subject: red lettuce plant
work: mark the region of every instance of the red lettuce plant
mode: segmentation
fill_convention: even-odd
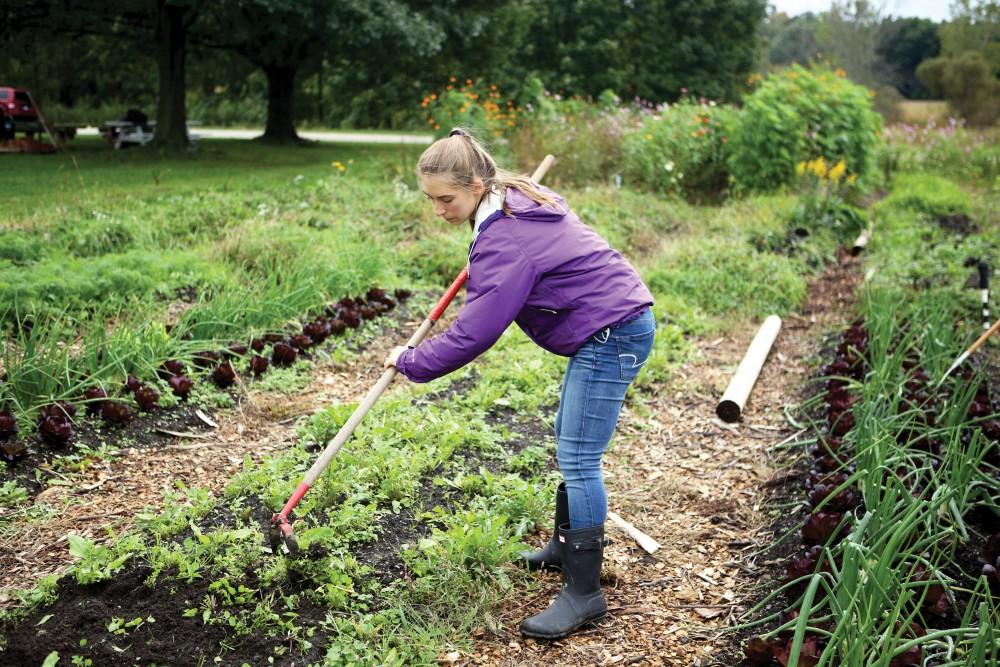
[[[412,292],[409,290],[400,288],[394,291],[395,298],[399,301],[406,301],[412,296]]]
[[[278,342],[274,346],[272,352],[272,363],[277,366],[290,366],[297,358],[298,352],[290,345]]]
[[[830,541],[836,542],[845,535],[842,524],[845,515],[841,512],[829,511],[819,511],[811,514],[801,529],[803,541],[807,544],[824,544]]]
[[[171,388],[174,394],[182,400],[186,400],[193,386],[192,380],[187,375],[173,375],[167,378],[167,382]]]
[[[221,357],[220,353],[213,351],[203,351],[195,355],[193,359],[195,366],[199,368],[207,368],[219,362]]]
[[[250,363],[250,369],[254,376],[258,377],[267,371],[269,364],[267,358],[256,354],[252,356]]]
[[[313,340],[307,335],[302,334],[292,336],[288,341],[290,345],[298,351],[301,352],[307,349],[313,345]]]
[[[154,389],[141,385],[132,393],[140,410],[148,412],[158,405],[159,395]]]
[[[311,339],[316,344],[320,344],[325,341],[327,337],[331,334],[331,327],[329,322],[325,319],[316,319],[303,326],[303,333]]]
[[[108,396],[106,391],[100,387],[90,387],[84,391],[84,398],[87,400],[86,407],[87,412],[92,415],[97,415],[100,411],[104,403]]]
[[[227,361],[217,366],[213,371],[211,375],[212,380],[219,388],[227,388],[233,385],[236,380],[236,374],[230,362]]]
[[[172,375],[176,376],[184,374],[184,368],[182,362],[175,360],[167,360],[162,364],[159,372],[160,376],[165,379]]]
[[[135,376],[129,373],[125,385],[127,391],[134,392],[141,388],[143,385],[139,379]]]
[[[255,352],[260,352],[264,349],[265,343],[264,339],[258,338],[253,338],[250,343],[250,348]]]
[[[18,432],[18,427],[16,417],[9,408],[6,408],[0,411],[0,440],[6,439],[14,435]]]
[[[53,447],[64,447],[68,445],[74,436],[71,419],[76,416],[76,408],[62,400],[55,404],[44,407],[39,414],[38,430],[40,438],[47,444]]]
[[[131,421],[133,416],[127,405],[123,402],[111,400],[107,400],[102,403],[100,410],[100,417],[109,423],[117,425],[125,424]]]

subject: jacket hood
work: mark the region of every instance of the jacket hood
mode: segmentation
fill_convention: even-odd
[[[508,187],[506,192],[505,201],[506,207],[511,214],[520,219],[528,220],[536,222],[544,222],[555,223],[563,220],[569,211],[569,207],[561,196],[543,186],[535,184],[537,188],[542,192],[551,197],[557,202],[558,208],[550,206],[544,206],[536,202],[520,190],[514,187]]]

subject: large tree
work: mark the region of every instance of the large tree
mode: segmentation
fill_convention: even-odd
[[[683,94],[682,89],[709,98],[736,98],[755,62],[758,29],[765,15],[765,0],[638,0],[610,3],[603,0],[576,0],[572,2],[542,3],[539,23],[531,33],[538,40],[533,63],[543,79],[565,89],[567,93],[596,96],[607,87],[628,98],[635,97],[656,101],[673,100]]]
[[[67,41],[93,37],[117,40],[118,62],[126,69],[137,53],[143,52],[151,43],[156,45],[156,60],[159,83],[158,92],[157,125],[154,142],[161,147],[182,148],[189,144],[186,128],[185,77],[186,36],[198,12],[195,0],[21,0],[3,6],[4,32],[29,38],[27,57],[40,57],[46,53],[49,41],[54,39]]]
[[[303,70],[328,69],[350,68],[365,58],[366,50],[385,60],[424,55],[435,50],[443,40],[440,32],[434,24],[400,0],[374,0],[362,3],[321,0],[224,0],[218,3],[212,17],[214,22],[204,42],[218,47],[235,50],[263,71],[267,79],[267,119],[262,141],[284,143],[298,141],[294,106],[299,76]]]
[[[883,22],[880,28],[877,50],[878,54],[890,69],[892,82],[903,96],[910,99],[925,99],[931,94],[916,76],[916,70],[920,63],[926,59],[936,57],[940,51],[940,43],[937,24],[929,19],[909,17],[907,18],[890,18]]]

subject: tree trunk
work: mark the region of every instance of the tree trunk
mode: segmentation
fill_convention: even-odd
[[[266,74],[268,83],[268,104],[266,128],[261,140],[270,143],[292,143],[300,141],[295,129],[293,108],[294,102],[296,67],[287,65],[263,65]]]
[[[182,149],[188,147],[189,141],[187,132],[185,71],[187,16],[193,9],[189,6],[180,7],[172,5],[166,0],[157,0],[157,25],[159,90],[156,128],[153,143],[158,146],[173,149]]]

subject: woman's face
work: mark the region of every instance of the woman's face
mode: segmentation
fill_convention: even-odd
[[[424,175],[420,177],[422,190],[432,203],[436,215],[443,217],[449,224],[458,225],[471,219],[484,191],[484,185],[480,179],[474,179],[471,189],[464,189],[454,185],[448,177],[437,175]]]

